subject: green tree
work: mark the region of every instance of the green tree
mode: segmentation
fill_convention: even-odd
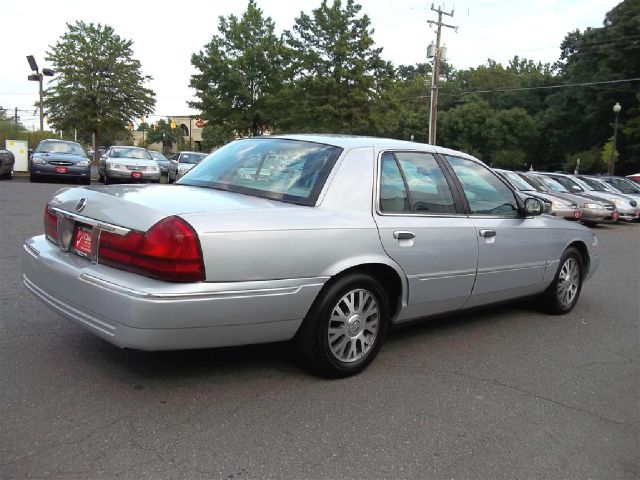
[[[180,141],[183,140],[180,128],[171,128],[170,124],[162,118],[156,124],[152,124],[145,132],[145,147],[153,143],[161,143],[163,146],[163,150],[171,149],[173,144],[174,143],[178,144],[178,148],[180,151]]]
[[[214,35],[203,51],[192,55],[192,63],[199,73],[193,75],[190,84],[196,91],[197,102],[190,102],[190,106],[199,109],[211,128],[203,130],[203,142],[210,144],[209,133],[222,131],[235,132],[240,136],[259,135],[274,124],[276,118],[274,106],[275,97],[281,88],[284,63],[284,50],[282,40],[274,34],[275,26],[271,18],[265,16],[254,0],[250,0],[246,10],[240,18],[234,15],[219,18],[218,35]]]
[[[330,6],[327,0],[323,0],[320,6],[309,15],[302,12],[296,20],[292,31],[286,31],[285,36],[292,60],[285,98],[290,114],[279,124],[282,129],[300,131],[355,133],[365,134],[385,130],[379,126],[390,109],[384,102],[383,91],[392,79],[393,71],[391,64],[381,58],[382,48],[375,48],[369,16],[360,14],[361,7],[352,0],[347,0],[344,5],[340,0],[334,0]]]
[[[123,39],[115,33],[112,27],[79,21],[74,24],[67,24],[67,32],[48,50],[46,58],[53,66],[56,73],[52,86],[46,90],[44,103],[48,111],[49,123],[57,130],[77,130],[90,132],[94,137],[94,150],[97,151],[98,140],[101,134],[113,135],[118,132],[123,132],[132,120],[152,112],[155,104],[155,94],[144,85],[151,77],[142,75],[140,62],[133,58],[132,41]]]
[[[629,173],[640,168],[640,132],[637,127],[640,123],[640,113],[639,102],[640,84],[636,81],[602,85],[592,85],[561,89],[552,95],[548,101],[549,108],[545,115],[552,147],[556,150],[565,153],[584,151],[594,146],[601,148],[612,135],[614,116],[612,108],[617,101],[622,106],[617,147],[620,153],[620,160],[615,170]],[[561,59],[559,66],[563,83],[572,84],[637,78],[640,71],[640,0],[624,0],[607,13],[602,28],[587,28],[584,32],[576,31],[568,33],[561,45]]]

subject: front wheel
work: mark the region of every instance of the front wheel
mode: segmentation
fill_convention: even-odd
[[[565,251],[561,257],[558,270],[552,283],[543,294],[544,305],[549,313],[554,314],[564,314],[570,312],[575,306],[578,300],[582,287],[584,271],[582,255],[577,249],[570,247]]]
[[[377,354],[386,334],[389,316],[389,310],[387,296],[378,282],[367,274],[355,273],[338,279],[326,287],[316,300],[307,315],[295,339],[298,354],[303,362],[312,370],[320,375],[330,378],[341,378],[354,375],[365,369]]]

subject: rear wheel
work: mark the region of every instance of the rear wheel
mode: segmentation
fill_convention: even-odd
[[[297,352],[302,361],[312,370],[320,375],[330,378],[340,378],[357,374],[365,368],[378,353],[387,331],[389,312],[387,296],[378,282],[367,274],[353,273],[338,279],[328,286],[315,301],[295,338]]]
[[[560,260],[558,270],[552,283],[543,294],[544,305],[547,311],[552,314],[564,314],[570,312],[575,306],[578,300],[582,287],[584,271],[584,266],[582,256],[578,250],[573,247],[569,247],[563,254]]]
[[[36,174],[30,173],[29,178],[30,182],[35,183],[39,181],[40,180],[38,176]]]

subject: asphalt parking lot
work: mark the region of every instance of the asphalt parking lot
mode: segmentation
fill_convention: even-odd
[[[375,362],[357,377],[329,382],[309,375],[292,360],[287,345],[279,344],[212,350],[152,353],[119,350],[54,314],[22,287],[19,259],[23,239],[42,232],[43,205],[59,185],[47,183],[29,184],[24,177],[0,183],[0,475],[2,479],[326,478],[461,478],[480,479],[533,478],[636,479],[640,477],[639,412],[640,225],[621,224],[596,228],[602,252],[600,269],[583,290],[578,306],[567,316],[553,317],[537,312],[535,302],[518,303],[431,321],[392,332]]]

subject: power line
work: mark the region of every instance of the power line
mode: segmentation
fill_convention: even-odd
[[[524,91],[541,90],[567,88],[571,87],[592,86],[611,84],[616,84],[634,82],[640,81],[640,77],[635,78],[592,82],[587,82],[541,86],[533,87],[523,87],[503,88],[480,90],[472,90],[457,92],[443,92],[442,95],[455,96],[460,96],[475,93],[503,93],[519,91]],[[406,97],[400,100],[424,99],[429,97],[426,96],[416,96],[412,97]]]

